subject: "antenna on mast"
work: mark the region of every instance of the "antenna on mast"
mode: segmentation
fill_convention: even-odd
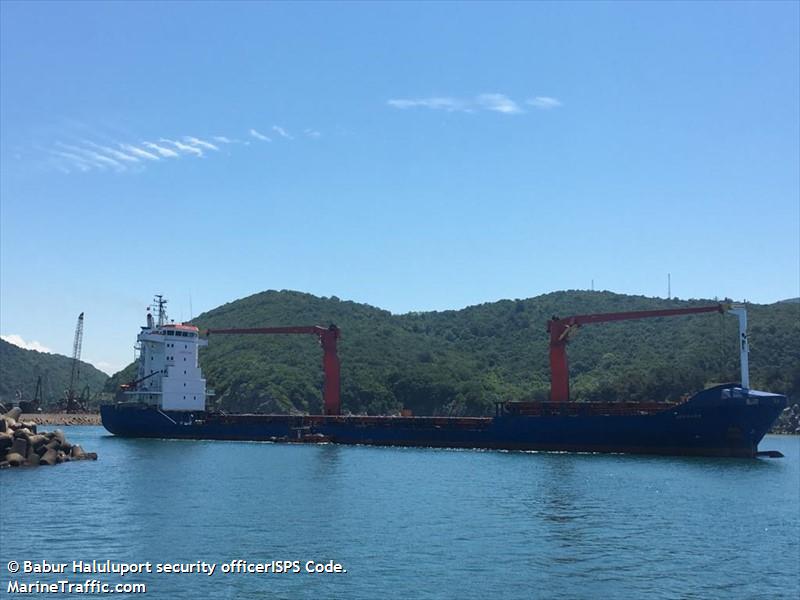
[[[668,290],[667,299],[671,299],[671,273],[668,273],[667,276]]]
[[[166,308],[167,301],[161,294],[157,294],[154,299],[156,312],[157,322],[157,326],[160,327],[164,325],[167,321],[167,317]]]

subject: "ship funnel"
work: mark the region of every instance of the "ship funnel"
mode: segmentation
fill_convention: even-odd
[[[746,309],[743,305],[737,304],[732,304],[728,310],[728,312],[737,316],[739,321],[739,335],[740,357],[741,383],[742,388],[749,389],[749,365],[748,361],[749,345],[747,335],[747,316]]]

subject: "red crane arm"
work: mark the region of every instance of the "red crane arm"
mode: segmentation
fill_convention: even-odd
[[[316,326],[300,326],[248,328],[210,329],[205,331],[205,335],[218,334],[314,334],[318,336],[323,350],[324,385],[323,390],[324,411],[326,415],[339,415],[341,410],[340,393],[340,365],[337,352],[337,341],[341,332],[334,324],[327,328]]]
[[[728,307],[722,303],[717,305],[698,307],[641,311],[635,311],[585,315],[578,315],[560,319],[554,316],[548,323],[548,330],[550,337],[551,397],[551,401],[560,402],[569,400],[569,376],[566,346],[569,339],[577,330],[582,325],[614,321],[715,312],[724,313]]]

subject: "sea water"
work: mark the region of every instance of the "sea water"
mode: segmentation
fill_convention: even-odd
[[[767,436],[760,447],[784,452],[784,459],[732,459],[364,447],[233,442],[137,440],[112,437],[99,427],[66,427],[67,439],[99,454],[99,460],[0,472],[0,595],[22,596],[20,584],[40,586],[32,597],[84,597],[97,594],[100,585],[144,584],[147,593],[117,594],[113,597],[166,598],[423,598],[567,598],[800,598],[800,437]],[[64,565],[63,572],[42,572],[42,565]],[[12,560],[20,571],[8,572]]]

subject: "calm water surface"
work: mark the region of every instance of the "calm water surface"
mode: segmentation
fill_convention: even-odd
[[[800,598],[800,437],[767,436],[761,448],[782,450],[786,459],[710,459],[352,447],[256,443],[129,440],[111,437],[101,427],[68,427],[67,439],[99,454],[99,461],[0,472],[0,595],[6,595],[8,560],[174,562],[209,562],[334,559],[348,570],[340,575],[279,574],[215,575],[128,575],[123,581],[147,583],[148,593],[138,598],[676,598]],[[55,581],[63,577],[20,574],[19,581]],[[117,584],[119,576],[93,576]]]

